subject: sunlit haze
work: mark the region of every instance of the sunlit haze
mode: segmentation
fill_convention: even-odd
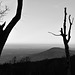
[[[64,7],[67,7],[67,11],[68,15],[71,14],[73,18],[74,17],[75,19],[75,0],[24,0],[22,15],[21,19],[16,25],[11,32],[6,43],[7,44],[62,44],[63,42],[61,35],[60,37],[58,37],[54,36],[48,33],[48,31],[55,32],[53,33],[60,34],[60,29],[63,25],[64,11]],[[14,17],[17,5],[17,0],[2,0],[4,5],[7,5],[9,9],[9,10],[3,20],[8,22],[6,23],[8,24],[10,22],[13,17]],[[72,27],[71,36],[72,36],[70,42],[68,43],[72,44],[75,44],[75,20]],[[67,23],[68,28],[69,27],[69,23]],[[68,21],[68,18],[67,19]]]

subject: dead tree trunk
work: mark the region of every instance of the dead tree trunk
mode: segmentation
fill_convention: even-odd
[[[23,4],[23,0],[17,0],[18,5],[17,8],[16,14],[12,19],[5,29],[4,31],[3,28],[5,26],[6,22],[3,22],[5,23],[1,26],[0,27],[0,55],[1,55],[3,48],[9,35],[11,31],[18,21],[20,20],[21,16],[22,8]]]
[[[69,43],[71,36],[70,37],[71,31],[71,27],[73,23],[74,18],[73,20],[72,18],[72,23],[70,17],[72,15],[69,15],[69,21],[70,25],[68,33],[68,35],[66,33],[66,17],[67,15],[66,8],[64,9],[65,11],[64,12],[65,14],[64,19],[63,28],[61,28],[61,32],[60,30],[61,34],[62,38],[63,36],[64,47],[65,45],[65,51],[67,63],[67,75],[71,75],[71,69],[70,58],[69,47],[68,43]],[[68,40],[67,37],[67,35],[68,36]]]
[[[70,59],[69,46],[66,39],[65,40],[63,36],[63,39],[65,48],[66,60],[67,64],[66,67],[67,71],[67,75],[71,75],[71,68]]]
[[[69,30],[67,35],[66,32],[66,19],[67,15],[66,8],[64,8],[64,12],[65,14],[64,19],[63,28],[61,28],[60,32],[62,33],[59,35],[57,35],[51,32],[48,32],[56,36],[62,36],[63,38],[64,45],[65,47],[65,51],[67,63],[67,75],[71,75],[71,68],[70,59],[69,46],[68,44],[70,40],[71,36],[70,37],[71,31],[71,27],[73,23],[74,17],[71,22],[70,16],[71,18],[71,15],[69,15],[69,23],[70,25]],[[67,39],[67,37],[68,37],[68,38]]]

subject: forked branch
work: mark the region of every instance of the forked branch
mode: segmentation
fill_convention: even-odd
[[[70,25],[72,25],[74,20],[74,19],[73,17],[71,22],[71,15],[69,15],[69,21]]]
[[[17,0],[17,10],[15,15],[9,23],[3,31],[3,27],[5,26],[6,22],[5,22],[1,25],[0,26],[0,55],[1,55],[3,48],[5,44],[10,33],[13,28],[16,24],[21,18],[22,9],[23,5],[23,0]],[[6,8],[3,10],[2,11],[0,14],[2,14],[2,16],[5,14],[8,9],[6,5]],[[0,9],[0,11],[1,11],[1,10]]]
[[[70,37],[71,31],[71,29],[74,19],[73,17],[71,22],[71,17],[70,19],[71,15],[69,15],[69,21],[70,25],[68,33],[68,37],[67,44],[70,40],[71,36]]]

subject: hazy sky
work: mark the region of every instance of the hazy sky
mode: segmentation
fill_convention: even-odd
[[[60,34],[60,29],[63,25],[64,12],[64,8],[65,6],[67,7],[67,11],[68,15],[71,14],[73,18],[74,17],[75,19],[75,0],[24,0],[24,2],[22,16],[21,20],[19,21],[13,29],[9,36],[8,41],[7,39],[7,44],[18,44],[16,43],[21,44],[27,43],[32,44],[30,43],[39,44],[52,44],[50,43],[54,44],[52,43],[57,44],[61,44],[63,43],[61,35],[60,37],[54,36],[48,33],[48,31],[55,32],[53,33]],[[9,9],[10,9],[4,18],[4,20],[6,20],[8,24],[12,18],[15,14],[17,2],[17,0],[2,0],[3,2],[3,4],[8,5]],[[72,27],[71,37],[72,35],[70,42],[70,44],[75,44],[75,20]],[[70,24],[66,25],[69,26],[69,25]]]

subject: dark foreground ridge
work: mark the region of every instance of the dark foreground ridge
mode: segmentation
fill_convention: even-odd
[[[27,60],[23,62],[23,60],[19,62],[15,63],[15,60],[13,64],[9,63],[6,63],[2,65],[1,63],[0,68],[0,75],[66,75],[67,71],[66,72],[67,68],[66,60],[63,56],[63,58],[59,58],[49,59],[41,60],[43,61],[32,62],[29,60]],[[71,71],[72,75],[75,75],[75,55],[71,56]]]

